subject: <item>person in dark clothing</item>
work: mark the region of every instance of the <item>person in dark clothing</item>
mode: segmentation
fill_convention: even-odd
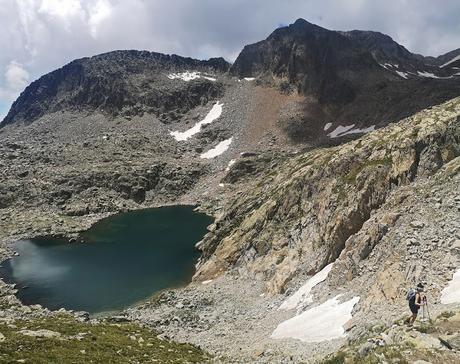
[[[407,320],[408,323],[411,327],[415,321],[417,317],[418,312],[423,303],[423,297],[422,295],[424,288],[423,284],[419,283],[416,288],[416,292],[415,293],[408,301],[409,303],[409,307],[412,314]]]

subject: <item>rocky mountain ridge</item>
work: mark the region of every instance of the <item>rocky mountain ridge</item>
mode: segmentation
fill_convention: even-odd
[[[245,46],[229,71],[240,77],[257,77],[269,84],[276,85],[282,89],[294,88],[299,93],[305,96],[305,100],[299,101],[296,106],[298,112],[285,120],[284,127],[289,136],[296,141],[307,142],[320,136],[323,130],[333,131],[333,127],[352,125],[362,129],[379,127],[408,116],[431,105],[437,104],[459,95],[459,80],[458,71],[450,67],[440,68],[432,59],[413,54],[387,36],[380,33],[361,31],[340,32],[328,30],[300,19],[291,25],[275,30],[267,39],[254,44]]]
[[[256,79],[257,84],[277,87],[282,93],[300,96],[298,101],[286,103],[277,117],[281,128],[291,142],[305,144],[328,143],[330,139],[374,129],[408,116],[420,110],[460,95],[460,73],[453,62],[441,67],[456,57],[459,51],[455,50],[437,58],[413,54],[384,34],[367,31],[331,31],[300,19],[291,25],[277,29],[265,40],[245,47],[232,66],[220,57],[205,61],[144,51],[116,51],[74,61],[67,65],[42,77],[27,87],[12,107],[1,126],[23,122],[28,123],[50,113],[70,111],[89,115],[97,111],[109,118],[119,117],[125,119],[145,115],[160,119],[163,123],[176,123],[184,119],[190,111],[211,101],[221,99],[232,86],[216,80],[221,76]],[[177,82],[178,78],[188,74],[183,82]]]
[[[211,74],[225,72],[230,66],[223,58],[216,58],[205,61],[200,61],[175,55],[171,56],[153,52],[130,50],[132,51],[116,51],[74,61],[57,70],[45,75],[28,86],[12,106],[2,125],[18,122],[29,123],[46,114],[61,111],[81,111],[89,113],[99,111],[111,116],[121,115],[125,117],[147,113],[157,116],[164,115],[172,111],[184,112],[222,95],[222,86],[216,83],[199,80],[181,85],[166,77],[168,73],[184,71],[190,69]]]

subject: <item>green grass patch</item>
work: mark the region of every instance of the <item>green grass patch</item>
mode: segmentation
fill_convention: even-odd
[[[191,345],[175,343],[157,338],[156,333],[133,323],[116,324],[107,322],[95,324],[78,322],[70,316],[61,315],[56,317],[14,322],[14,327],[1,323],[0,332],[5,336],[5,340],[0,344],[0,363],[10,363],[21,362],[37,364],[52,364],[109,363],[113,364],[140,363],[207,363],[211,358],[200,349]],[[24,329],[31,330],[47,329],[60,333],[61,337],[41,338],[26,336],[19,332]]]
[[[455,312],[451,311],[445,311],[441,313],[438,317],[439,318],[449,318],[455,316]]]
[[[373,160],[367,161],[364,163],[356,165],[350,169],[350,171],[343,178],[346,183],[350,185],[354,185],[356,183],[356,179],[359,173],[365,169],[368,168],[380,166],[387,166],[391,165],[392,161],[391,157],[386,157],[383,159]]]

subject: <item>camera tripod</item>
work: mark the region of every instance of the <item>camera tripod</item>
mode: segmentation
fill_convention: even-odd
[[[427,320],[425,319],[431,320],[430,312],[429,311],[428,304],[426,296],[425,295],[422,299],[422,307],[421,305],[422,311],[422,320]]]

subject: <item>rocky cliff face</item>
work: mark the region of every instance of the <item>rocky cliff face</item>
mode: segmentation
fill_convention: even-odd
[[[451,160],[460,155],[460,102],[458,98],[440,106],[420,113],[398,123],[341,146],[316,150],[291,157],[287,161],[259,176],[255,181],[244,187],[244,192],[228,204],[200,246],[203,251],[203,256],[196,275],[196,279],[209,279],[230,269],[238,269],[267,280],[269,292],[282,292],[287,282],[300,272],[316,272],[339,257],[347,244],[371,217],[386,201],[391,192],[422,177],[430,176]],[[362,259],[369,255],[374,244],[373,239],[368,239],[357,254]],[[397,216],[387,216],[388,224],[393,224]]]

